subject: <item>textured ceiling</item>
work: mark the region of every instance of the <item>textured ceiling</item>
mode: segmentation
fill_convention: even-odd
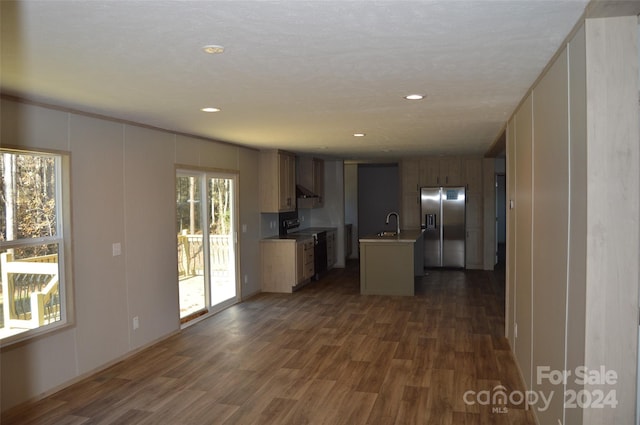
[[[347,158],[370,158],[419,154],[484,153],[491,146],[508,117],[583,13],[587,0],[303,1],[28,1],[2,1],[1,86],[3,93],[191,134],[257,147],[275,147]],[[206,55],[201,48],[209,43],[223,45],[226,51],[220,55]],[[406,101],[402,96],[415,92],[428,95],[423,101]],[[223,111],[207,114],[198,110],[205,106],[217,106]],[[365,132],[367,137],[353,138],[354,132]]]

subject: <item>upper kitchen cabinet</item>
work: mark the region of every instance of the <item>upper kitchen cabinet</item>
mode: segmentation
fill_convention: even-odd
[[[400,163],[401,182],[402,186],[401,191],[403,195],[418,194],[420,189],[420,161],[417,159],[403,159]]]
[[[464,166],[466,181],[467,186],[468,184],[468,191],[472,193],[481,193],[482,189],[482,158],[466,158],[462,161],[464,162]]]
[[[424,158],[419,160],[419,183],[421,187],[428,186],[436,186],[440,185],[440,160],[436,158]]]
[[[294,154],[285,151],[275,150],[261,150],[260,155],[260,204],[261,212],[268,213],[276,213],[281,212],[294,211],[296,207],[295,199],[296,189],[296,159]]]
[[[297,165],[297,184],[299,188],[297,195],[298,197],[298,208],[322,208],[324,205],[324,160],[318,158],[304,157],[299,157]]]
[[[462,172],[461,159],[458,157],[443,157],[439,158],[425,158],[420,160],[420,186],[451,186],[464,184],[464,177]]]

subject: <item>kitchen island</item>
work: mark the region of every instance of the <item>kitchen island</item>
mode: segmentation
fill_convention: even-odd
[[[360,286],[361,294],[372,295],[404,295],[411,296],[415,294],[414,287],[415,276],[422,276],[424,264],[422,230],[403,230],[398,233],[388,233],[369,236],[359,239],[360,247]]]

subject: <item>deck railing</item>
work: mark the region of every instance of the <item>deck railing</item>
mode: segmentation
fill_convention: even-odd
[[[35,328],[59,320],[60,314],[59,280],[58,271],[58,255],[56,254],[20,259],[15,259],[11,252],[0,253],[0,267],[2,279],[3,325],[7,328]]]
[[[203,253],[203,235],[178,234],[178,269],[180,278],[185,278],[204,274]],[[231,246],[231,236],[227,235],[210,235],[210,265],[213,277],[226,273],[229,266]]]

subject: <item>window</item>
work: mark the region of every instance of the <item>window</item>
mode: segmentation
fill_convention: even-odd
[[[68,262],[68,223],[65,217],[67,211],[68,159],[67,155],[2,149],[0,167],[0,269],[2,283],[0,301],[0,339],[3,344],[14,342],[61,326],[68,322],[68,313],[70,286],[65,274],[65,266]]]

